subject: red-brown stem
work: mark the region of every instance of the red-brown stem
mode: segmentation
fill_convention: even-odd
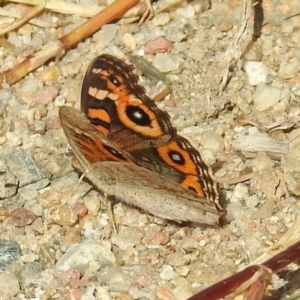
[[[89,36],[98,30],[104,25],[118,18],[120,18],[131,8],[138,4],[140,0],[117,0],[108,6],[96,15],[83,24],[79,27],[59,39],[62,43],[65,50],[77,43]]]
[[[251,278],[261,267],[258,265],[255,265],[248,267],[240,272],[233,275],[217,283],[189,298],[186,300],[217,300],[228,295],[232,293],[243,283]],[[300,259],[300,241],[293,245],[271,258],[261,265],[268,268],[275,273],[286,267],[287,265]]]

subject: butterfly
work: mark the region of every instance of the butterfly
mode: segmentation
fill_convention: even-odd
[[[134,72],[133,66],[111,55],[104,54],[95,58],[88,68],[82,84],[81,101],[81,112],[72,107],[64,106],[60,108],[59,115],[64,132],[78,162],[77,166],[94,185],[109,197],[114,197],[126,203],[140,208],[154,215],[177,222],[188,221],[213,225],[217,224],[222,213],[222,209],[218,202],[219,195],[217,183],[212,179],[210,169],[203,161],[198,151],[184,137],[180,136],[172,125],[168,114],[157,107],[154,101],[147,96],[144,89],[138,82],[138,77]]]

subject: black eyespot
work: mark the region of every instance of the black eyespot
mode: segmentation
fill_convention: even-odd
[[[126,114],[131,121],[138,125],[143,126],[149,126],[151,123],[150,117],[149,116],[144,110],[137,106],[128,105],[126,108]]]
[[[180,165],[184,165],[185,164],[185,160],[181,153],[180,153],[176,151],[169,151],[168,154],[171,160],[175,163]]]
[[[109,74],[109,79],[114,85],[118,87],[122,85],[122,84],[119,80],[115,75],[111,74],[110,76]]]
[[[106,145],[103,145],[104,148],[114,156],[122,160],[126,161],[126,158],[119,152],[115,149]]]

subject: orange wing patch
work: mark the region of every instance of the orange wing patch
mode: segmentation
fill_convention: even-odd
[[[180,144],[175,141],[172,141],[167,144],[163,146],[158,147],[157,150],[161,158],[169,165],[173,167],[179,171],[185,174],[197,175],[197,167],[195,163],[191,158],[189,152],[185,150],[180,147]]]

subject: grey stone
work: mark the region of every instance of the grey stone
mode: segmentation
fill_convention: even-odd
[[[17,242],[9,240],[3,239],[1,240],[0,241],[0,267],[7,267],[13,263],[15,261],[19,259],[21,250],[19,245]]]
[[[17,148],[16,150],[5,157],[5,160],[10,171],[16,176],[19,181],[19,187],[22,187],[40,180],[46,177],[39,169],[32,158],[28,151],[27,151],[22,148]]]

